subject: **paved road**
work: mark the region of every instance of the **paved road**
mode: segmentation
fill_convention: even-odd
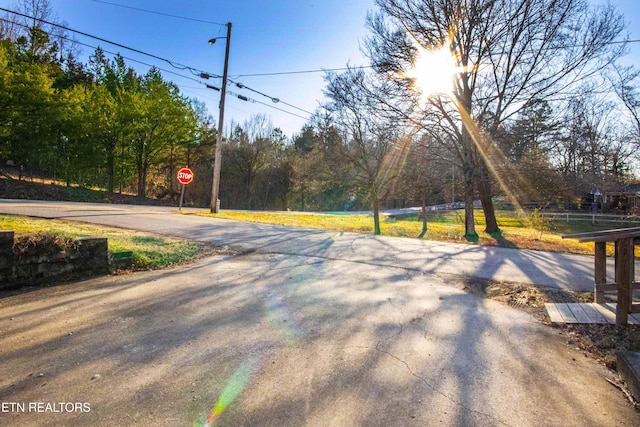
[[[407,269],[429,273],[456,274],[471,277],[519,282],[551,287],[588,291],[593,290],[593,257],[536,251],[481,246],[326,231],[247,223],[186,215],[175,215],[175,209],[162,207],[146,207],[123,205],[81,204],[62,202],[14,201],[0,200],[0,213],[15,213],[50,218],[66,218],[206,241],[235,248],[266,253],[292,254],[344,260],[382,266],[401,266]],[[613,263],[610,259],[609,278],[613,282]],[[640,275],[640,263],[636,270]]]
[[[249,225],[169,214],[166,210],[133,208],[21,202],[34,216],[69,217],[188,236],[266,252],[249,252],[241,256],[216,256],[174,269],[100,278],[69,285],[51,287],[0,299],[0,402],[0,425],[155,426],[191,425],[216,405],[223,410],[216,425],[313,426],[636,426],[640,418],[621,393],[604,380],[614,375],[570,346],[560,330],[541,325],[525,313],[462,291],[463,279],[431,274],[447,264],[428,259],[421,265],[417,250],[435,257],[445,251],[439,245],[418,245],[390,259],[378,252],[400,250],[412,241]],[[459,249],[458,255],[483,253]],[[3,201],[0,210],[15,209]]]

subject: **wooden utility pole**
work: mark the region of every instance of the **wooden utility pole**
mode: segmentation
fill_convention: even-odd
[[[225,99],[227,82],[229,53],[232,23],[228,22],[227,27],[226,48],[225,55],[223,76],[222,81],[220,102],[219,109],[219,115],[216,142],[212,190],[211,207],[211,213],[219,213],[220,209],[219,190],[221,162],[221,155],[223,128]]]

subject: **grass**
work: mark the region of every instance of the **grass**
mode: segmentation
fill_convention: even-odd
[[[51,220],[5,215],[0,215],[0,229],[7,230],[13,230],[17,239],[22,236],[35,233],[47,233],[57,237],[70,238],[95,236],[108,238],[109,252],[133,251],[134,269],[148,269],[159,268],[188,261],[198,254],[199,248],[197,243],[189,241],[152,235],[145,233],[95,225],[84,224],[62,220]]]
[[[486,223],[482,210],[478,209],[475,213],[476,228],[478,234],[477,239],[464,238],[464,211],[452,211],[428,214],[428,230],[423,238],[427,240],[474,244],[486,246],[496,246],[579,254],[593,254],[593,243],[580,243],[575,239],[562,239],[562,234],[591,231],[608,228],[607,226],[594,226],[589,222],[570,222],[545,223],[541,234],[540,227],[534,227],[528,215],[517,215],[516,211],[500,210],[496,212],[500,229],[500,233],[488,233],[484,231]],[[200,213],[198,215],[208,215],[224,219],[328,230],[369,234],[373,233],[373,218],[368,215],[276,213],[264,212],[223,212],[218,214]],[[422,231],[422,221],[415,217],[401,219],[381,218],[381,235],[409,238],[418,238]],[[613,255],[614,248],[611,243],[607,249],[609,255]],[[637,247],[637,255],[640,255],[640,249]]]

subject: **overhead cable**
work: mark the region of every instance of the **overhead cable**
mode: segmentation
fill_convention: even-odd
[[[152,54],[115,42],[58,24],[52,22],[0,7],[0,10],[30,19],[36,20],[40,22],[91,38],[128,50],[147,56],[154,58],[167,63],[173,67],[182,70],[188,70],[194,75],[205,79],[212,78],[219,78],[220,76],[202,71],[186,65],[181,64],[171,60]],[[241,83],[230,80],[229,81],[233,83],[238,87],[242,89],[247,89],[270,99],[275,103],[281,102],[286,105],[293,108],[309,114],[313,113],[282,101],[278,97],[273,97],[259,91],[246,86]],[[304,119],[309,119],[290,112],[258,101],[248,98],[246,99]],[[83,43],[73,40],[69,40],[81,44]]]
[[[285,113],[293,116],[301,118],[305,120],[309,120],[311,118],[302,116],[280,108],[276,107],[275,106],[258,101],[252,98],[247,97],[231,91],[227,91],[226,93],[236,97],[241,100],[262,105]],[[206,84],[206,87],[213,90],[220,91],[221,88]]]
[[[273,72],[269,73],[264,73],[242,74],[233,76],[237,78],[247,77],[266,76],[287,75],[300,74],[315,73],[337,71],[344,71],[352,69],[366,69],[373,68],[373,66],[357,66],[355,67],[329,68],[323,69],[306,70],[298,71]]]
[[[159,56],[152,54],[133,48],[96,36],[58,24],[18,12],[0,7],[0,10],[30,19],[31,19],[72,32],[113,45],[147,56],[154,58],[167,63],[175,68],[183,70],[189,70],[193,73],[201,73],[201,70],[196,70],[195,68],[184,65]]]
[[[234,83],[237,87],[242,89],[246,89],[253,92],[270,99],[273,103],[281,103],[295,109],[312,115],[313,113],[285,102],[276,97],[272,97],[266,94],[254,89],[250,88],[243,84],[229,79],[232,83]]]
[[[56,38],[60,38],[76,44],[90,48],[94,50],[100,48],[103,52],[114,56],[119,55],[124,59],[133,62],[149,67],[152,67],[164,72],[190,80],[194,81],[203,85],[203,82],[193,77],[175,72],[170,70],[129,57],[125,56],[120,53],[113,52],[105,49],[101,47],[95,46],[61,35],[55,35]],[[26,28],[30,28],[30,26],[25,24],[15,23],[9,20],[0,17],[0,20],[10,23],[13,23]],[[209,77],[220,78],[221,76],[208,75]],[[45,31],[44,32],[51,35],[53,34]]]
[[[180,19],[196,22],[198,22],[222,26],[227,24],[220,23],[204,20],[165,13],[146,9],[125,5],[106,1],[102,0],[90,0],[97,3],[101,3],[105,4],[134,10],[158,15]]]

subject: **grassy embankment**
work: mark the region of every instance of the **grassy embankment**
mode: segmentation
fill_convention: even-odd
[[[518,215],[515,211],[501,210],[497,211],[498,221],[501,233],[484,233],[485,220],[482,210],[476,210],[475,215],[478,234],[477,240],[471,241],[464,237],[464,224],[463,211],[453,211],[428,214],[428,229],[423,238],[429,240],[537,250],[582,254],[593,254],[593,243],[580,243],[574,239],[562,239],[562,234],[591,231],[610,228],[611,225],[594,225],[584,222],[564,222],[542,223],[535,215],[525,214]],[[373,229],[373,219],[367,215],[325,214],[300,214],[257,212],[222,212],[218,214],[201,213],[224,219],[340,231],[371,234]],[[401,219],[388,218],[381,220],[381,235],[410,238],[418,238],[422,231],[422,221],[415,217]],[[612,257],[614,248],[611,244],[607,251]],[[640,247],[635,254],[640,255]]]
[[[64,221],[0,215],[0,229],[16,231],[16,241],[27,239],[21,246],[33,244],[47,245],[54,238],[59,238],[58,243],[67,238],[84,237],[89,236],[108,237],[109,253],[132,251],[135,269],[148,269],[159,268],[188,261],[200,253],[208,252],[211,248],[207,245],[189,241],[101,226]],[[19,181],[16,168],[5,167],[0,173],[0,195],[4,198],[40,200],[64,200],[80,202],[132,203],[139,204],[166,204],[166,202],[150,199],[144,199],[124,194],[108,194],[104,189],[86,188],[75,186],[65,186],[64,183],[42,178],[24,177]],[[39,235],[35,233],[45,233],[46,235]]]
[[[108,227],[61,220],[51,220],[5,215],[0,215],[0,230],[14,230],[16,238],[30,234],[43,233],[63,237],[82,237],[95,236],[108,238],[109,252],[133,251],[134,269],[146,269],[159,268],[188,261],[197,255],[200,247],[195,242]]]

